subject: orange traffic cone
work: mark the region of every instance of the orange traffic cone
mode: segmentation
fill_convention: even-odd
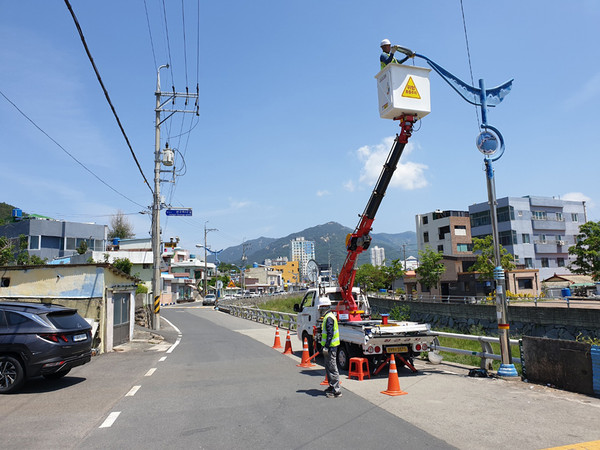
[[[325,379],[319,384],[321,385],[329,385],[327,374],[326,372],[325,377]]]
[[[303,348],[302,359],[301,363],[296,366],[300,367],[304,367],[306,368],[315,366],[316,365],[310,362],[310,358],[307,339],[305,337]]]
[[[381,391],[381,393],[392,396],[405,395],[407,394],[407,392],[401,391],[400,387],[399,382],[395,360],[393,353],[391,357],[389,369],[388,386],[387,391]]]
[[[275,349],[279,349],[283,348],[280,341],[279,329],[277,326],[276,329],[274,344],[274,345],[271,347]]]
[[[286,340],[285,347],[283,354],[293,354],[291,341],[290,338],[290,333],[288,329]]]

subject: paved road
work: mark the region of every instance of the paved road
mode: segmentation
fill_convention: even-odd
[[[274,328],[224,314],[212,309],[193,307],[162,308],[163,316],[177,326],[178,331],[164,323],[165,344],[129,344],[117,352],[97,357],[62,380],[51,382],[35,380],[27,384],[21,394],[0,397],[0,448],[216,448],[462,448],[466,449],[499,448],[538,449],[600,440],[600,400],[517,381],[469,378],[465,368],[443,364],[436,366],[418,361],[419,375],[400,370],[400,387],[409,394],[393,398],[380,394],[387,386],[387,376],[360,382],[342,377],[343,398],[328,399],[322,395],[323,370],[321,366],[310,369],[298,368],[301,346],[294,336],[292,342],[297,355],[287,356],[272,348]]]

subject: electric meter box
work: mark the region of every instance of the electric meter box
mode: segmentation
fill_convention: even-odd
[[[415,115],[420,119],[430,113],[430,92],[429,73],[431,69],[413,66],[390,63],[376,75],[378,90],[379,112],[381,118],[390,119],[398,118],[404,114]]]

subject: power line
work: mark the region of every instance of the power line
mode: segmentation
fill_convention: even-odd
[[[88,172],[110,189],[119,195],[133,203],[145,209],[146,207],[136,202],[125,195],[118,191],[102,179],[92,171],[68,151],[59,143],[47,133],[39,126],[29,117],[13,102],[0,90],[0,94],[24,117],[35,127],[76,162]]]
[[[147,6],[146,0],[144,0],[144,4],[147,23],[150,40],[153,57],[154,63],[154,68],[158,67],[155,51],[150,24]]]
[[[76,16],[68,0],[64,0],[67,7],[73,19],[88,57],[93,67],[95,73],[115,118],[128,146],[138,168],[146,184],[152,193],[153,192],[151,187],[143,172],[138,160],[123,127],[114,107],[107,90],[105,87],[101,77],[85,40],[83,33]]]
[[[465,37],[467,54],[468,58],[469,66],[471,81],[471,85],[474,86],[474,81],[471,60],[470,50],[468,37],[465,17],[464,13],[463,0],[460,0],[460,4],[463,24],[464,33]],[[475,106],[475,110],[478,127],[480,127],[479,115],[477,110],[477,106]]]

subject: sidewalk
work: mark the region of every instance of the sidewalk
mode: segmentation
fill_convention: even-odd
[[[502,448],[539,449],[569,445],[589,442],[586,446],[577,448],[600,448],[600,399],[523,382],[519,378],[508,381],[494,377],[486,378],[474,378],[466,376],[470,367],[446,363],[435,365],[425,360],[418,359],[415,365],[419,372],[414,374],[405,368],[398,368],[400,387],[409,394],[394,398],[380,393],[388,388],[387,370],[383,370],[375,379],[360,381],[349,379],[345,373],[341,373],[342,388],[362,397],[373,404],[447,442],[461,449]],[[202,318],[228,326],[232,330],[256,340],[270,347],[274,344],[275,328],[228,315],[212,309],[202,310]],[[281,355],[300,361],[302,345],[293,332],[290,337],[295,355]],[[316,387],[325,378],[321,360],[317,358],[316,368],[298,370],[322,372],[322,376],[312,376]],[[286,330],[280,329],[281,344],[285,345]]]

